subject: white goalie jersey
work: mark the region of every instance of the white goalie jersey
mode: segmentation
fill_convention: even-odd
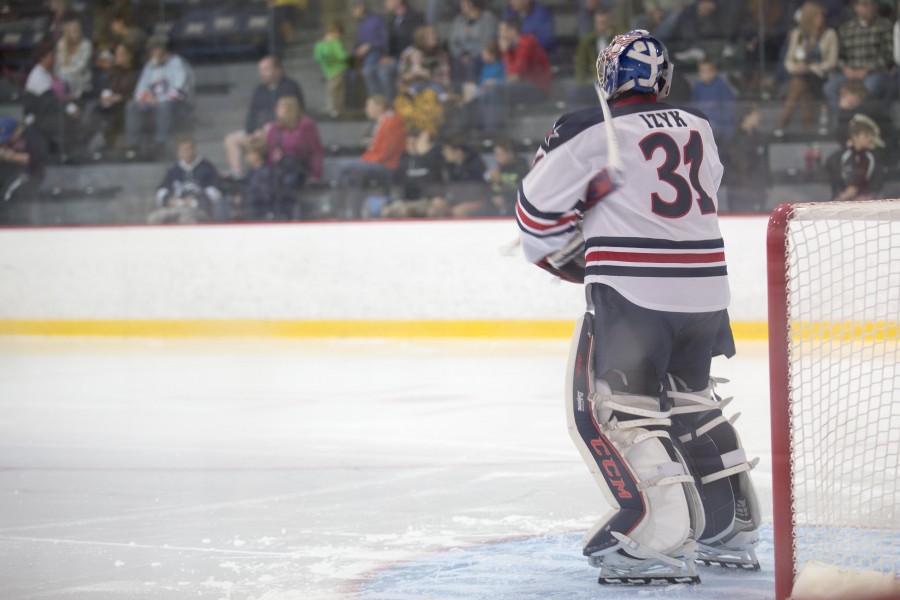
[[[709,312],[727,308],[730,298],[723,242],[718,225],[718,192],[723,170],[708,120],[699,112],[653,101],[649,96],[628,98],[611,109],[623,166],[623,182],[613,190],[607,175],[607,139],[600,107],[561,116],[537,152],[532,169],[520,184],[517,210],[522,246],[527,259],[536,263],[570,243],[574,235],[585,237],[585,283],[607,283],[634,304],[653,310],[677,312]]]

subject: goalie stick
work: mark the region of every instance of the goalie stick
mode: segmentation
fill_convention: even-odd
[[[599,81],[595,81],[594,86],[600,104],[604,119],[604,127],[608,149],[608,164],[607,169],[614,187],[620,187],[624,182],[623,175],[624,171],[620,153],[618,138],[614,125],[606,94],[599,84]]]

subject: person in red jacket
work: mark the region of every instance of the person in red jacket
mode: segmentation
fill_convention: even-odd
[[[547,54],[534,35],[529,33],[522,34],[520,22],[515,19],[501,20],[498,30],[498,42],[506,72],[506,81],[488,89],[482,99],[482,113],[484,129],[488,131],[502,130],[505,126],[505,121],[512,99],[518,104],[535,104],[547,99],[551,91],[552,75],[550,63]]]
[[[388,100],[385,96],[378,94],[368,98],[365,107],[366,117],[375,122],[373,137],[368,147],[360,157],[349,162],[342,167],[337,178],[335,207],[343,217],[360,217],[361,194],[348,194],[351,189],[358,190],[374,186],[379,188],[387,194],[390,190],[392,180],[406,146],[406,129],[403,117],[393,111]]]

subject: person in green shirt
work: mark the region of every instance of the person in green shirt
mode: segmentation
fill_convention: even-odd
[[[326,111],[330,117],[337,118],[344,109],[345,103],[345,87],[344,72],[348,69],[349,61],[349,56],[342,42],[343,26],[339,21],[334,21],[329,25],[323,38],[314,45],[314,58],[319,65],[327,81]]]

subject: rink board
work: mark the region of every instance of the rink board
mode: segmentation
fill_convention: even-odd
[[[585,309],[584,287],[561,282],[527,262],[515,244],[519,232],[513,219],[465,221],[420,221],[152,227],[0,229],[0,335],[112,335],[150,337],[201,336],[329,337],[569,337],[574,321]],[[722,218],[732,290],[731,316],[738,337],[761,340],[765,335],[765,217]]]

